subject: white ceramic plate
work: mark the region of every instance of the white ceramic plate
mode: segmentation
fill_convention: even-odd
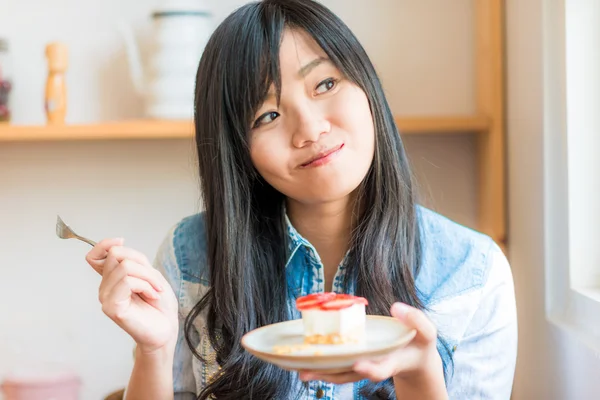
[[[366,340],[364,344],[325,345],[303,345],[303,325],[301,319],[293,320],[270,325],[256,329],[244,335],[241,342],[242,346],[253,355],[263,360],[288,370],[299,370],[303,369],[318,370],[325,373],[334,373],[350,371],[355,362],[365,359],[376,359],[406,345],[414,338],[416,331],[407,327],[396,318],[381,316],[367,316],[366,327]],[[288,350],[283,354],[277,351],[282,348]]]

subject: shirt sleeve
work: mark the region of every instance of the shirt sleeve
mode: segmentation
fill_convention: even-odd
[[[498,246],[495,245],[491,253],[491,265],[487,281],[483,289],[479,304],[466,330],[453,355],[454,369],[448,389],[450,399],[509,400],[511,395],[517,354],[517,316],[512,273],[507,259]]]
[[[184,332],[184,326],[185,316],[181,314],[182,282],[181,272],[178,266],[174,251],[174,234],[175,228],[173,228],[166,237],[160,246],[155,257],[153,264],[158,271],[162,273],[171,286],[179,302],[179,325],[178,336],[174,356],[173,374],[174,392],[174,400],[195,400],[197,391],[196,382],[193,370],[193,355],[185,339]]]

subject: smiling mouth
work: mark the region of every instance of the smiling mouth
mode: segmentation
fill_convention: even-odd
[[[320,153],[306,162],[301,164],[301,168],[315,167],[323,165],[329,162],[341,151],[345,144],[343,143],[339,145],[324,151]]]

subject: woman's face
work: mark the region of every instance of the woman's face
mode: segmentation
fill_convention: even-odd
[[[278,106],[273,87],[255,115],[250,140],[251,159],[258,171],[267,182],[290,199],[306,204],[315,204],[343,199],[355,190],[364,178],[372,162],[374,151],[374,125],[367,97],[361,89],[343,76],[309,35],[302,31],[286,29],[280,48],[281,98]]]

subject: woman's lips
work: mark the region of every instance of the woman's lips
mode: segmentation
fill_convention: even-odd
[[[311,158],[311,159],[301,165],[301,168],[308,168],[321,166],[329,163],[340,153],[344,146],[344,143],[324,151]]]

